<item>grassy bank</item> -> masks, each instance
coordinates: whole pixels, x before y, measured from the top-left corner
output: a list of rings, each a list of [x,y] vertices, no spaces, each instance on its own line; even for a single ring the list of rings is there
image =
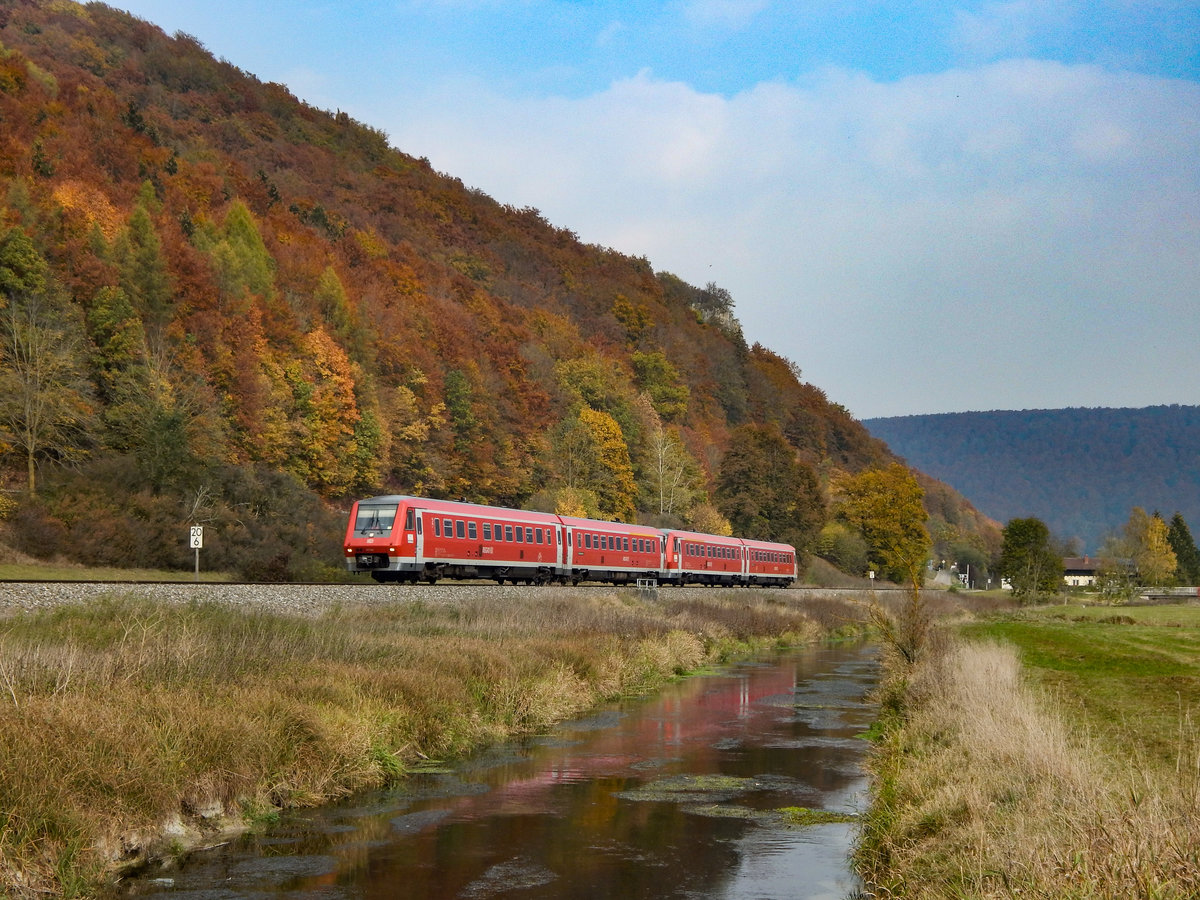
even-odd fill
[[[0,620],[0,880],[11,896],[87,895],[146,854],[174,853],[225,826],[267,816],[283,806],[316,804],[394,780],[424,760],[450,758],[505,737],[538,730],[608,699],[651,691],[667,679],[751,649],[806,642],[855,627],[861,611],[853,602],[793,599],[788,592],[715,591],[642,601],[634,590],[582,595],[569,590],[539,589],[517,600],[477,592],[474,599],[334,608],[319,618],[254,612],[225,605],[156,603],[131,594]]]
[[[1200,739],[1194,721],[1200,699],[1200,609],[1189,607],[1090,609],[1060,607],[997,617],[962,627],[959,636],[931,643],[916,666],[892,665],[879,741],[873,760],[873,801],[856,861],[879,897],[1183,898],[1200,896]]]

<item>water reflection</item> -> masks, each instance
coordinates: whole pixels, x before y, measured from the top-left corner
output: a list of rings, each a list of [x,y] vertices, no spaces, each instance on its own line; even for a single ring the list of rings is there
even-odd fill
[[[688,679],[650,700],[626,703],[561,727],[547,736],[480,755],[446,773],[415,776],[399,790],[362,797],[353,805],[294,813],[267,835],[247,837],[229,848],[195,856],[182,870],[142,880],[130,891],[140,897],[245,898],[563,898],[845,898],[857,887],[845,864],[854,825],[837,823],[800,828],[787,825],[780,810],[793,806],[853,813],[863,800],[862,741],[856,738],[874,715],[864,696],[877,674],[871,651],[859,647],[814,648],[767,663],[747,664],[718,675]]]

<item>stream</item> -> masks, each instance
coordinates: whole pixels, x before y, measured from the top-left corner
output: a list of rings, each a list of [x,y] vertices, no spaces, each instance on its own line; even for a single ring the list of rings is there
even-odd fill
[[[857,736],[869,727],[876,710],[866,697],[879,672],[874,647],[846,644],[808,648],[682,680],[652,697],[611,705],[533,739],[496,747],[445,768],[431,766],[391,790],[358,796],[347,804],[287,813],[267,831],[243,836],[226,846],[192,855],[181,868],[151,873],[126,885],[126,897],[219,900],[230,898],[529,898],[683,898],[841,900],[858,896],[858,883],[847,863],[856,828],[852,818],[866,803],[862,760],[868,744]],[[797,826],[788,808],[829,811],[844,820]]]

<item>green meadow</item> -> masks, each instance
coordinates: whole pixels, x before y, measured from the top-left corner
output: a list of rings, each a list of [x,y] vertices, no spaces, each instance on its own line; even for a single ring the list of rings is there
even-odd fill
[[[1007,641],[1017,648],[1027,675],[1076,716],[1078,725],[1144,759],[1147,764],[1174,767],[1195,722],[1200,718],[1200,605],[1165,605],[1140,607],[1054,606],[999,617],[963,628],[964,636]]]
[[[855,860],[874,897],[915,898],[1152,898],[1166,900],[1200,897],[1200,735],[1195,724],[1200,701],[1200,605],[1139,607],[1044,607],[996,614],[936,632],[914,664],[890,654],[872,759],[872,801]]]

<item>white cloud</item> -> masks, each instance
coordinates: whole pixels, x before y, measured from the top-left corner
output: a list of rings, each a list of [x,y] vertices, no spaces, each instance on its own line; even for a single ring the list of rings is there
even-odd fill
[[[769,5],[768,0],[682,0],[681,7],[684,19],[694,25],[702,27],[715,27],[735,30],[743,28],[748,24],[764,9]]]
[[[827,70],[800,84],[765,84],[728,99],[641,74],[584,99],[509,99],[480,84],[454,85],[382,123],[398,145],[510,204],[532,205],[589,241],[638,254],[696,284],[714,280],[732,291],[748,335],[793,358],[834,399],[861,416],[965,408],[1200,402],[1193,380],[1168,377],[1153,353],[1169,353],[1176,371],[1200,368],[1200,318],[1193,313],[1200,270],[1200,175],[1193,163],[1200,146],[1200,86],[1049,63],[1015,61],[880,84],[851,71]]]
[[[1076,0],[1008,0],[1004,2],[985,3],[979,11],[974,12],[961,9],[955,11],[955,29],[951,43],[969,59],[987,60],[1005,56],[1019,56],[1027,53],[1034,39],[1046,30],[1058,28],[1070,21],[1077,8]]]

